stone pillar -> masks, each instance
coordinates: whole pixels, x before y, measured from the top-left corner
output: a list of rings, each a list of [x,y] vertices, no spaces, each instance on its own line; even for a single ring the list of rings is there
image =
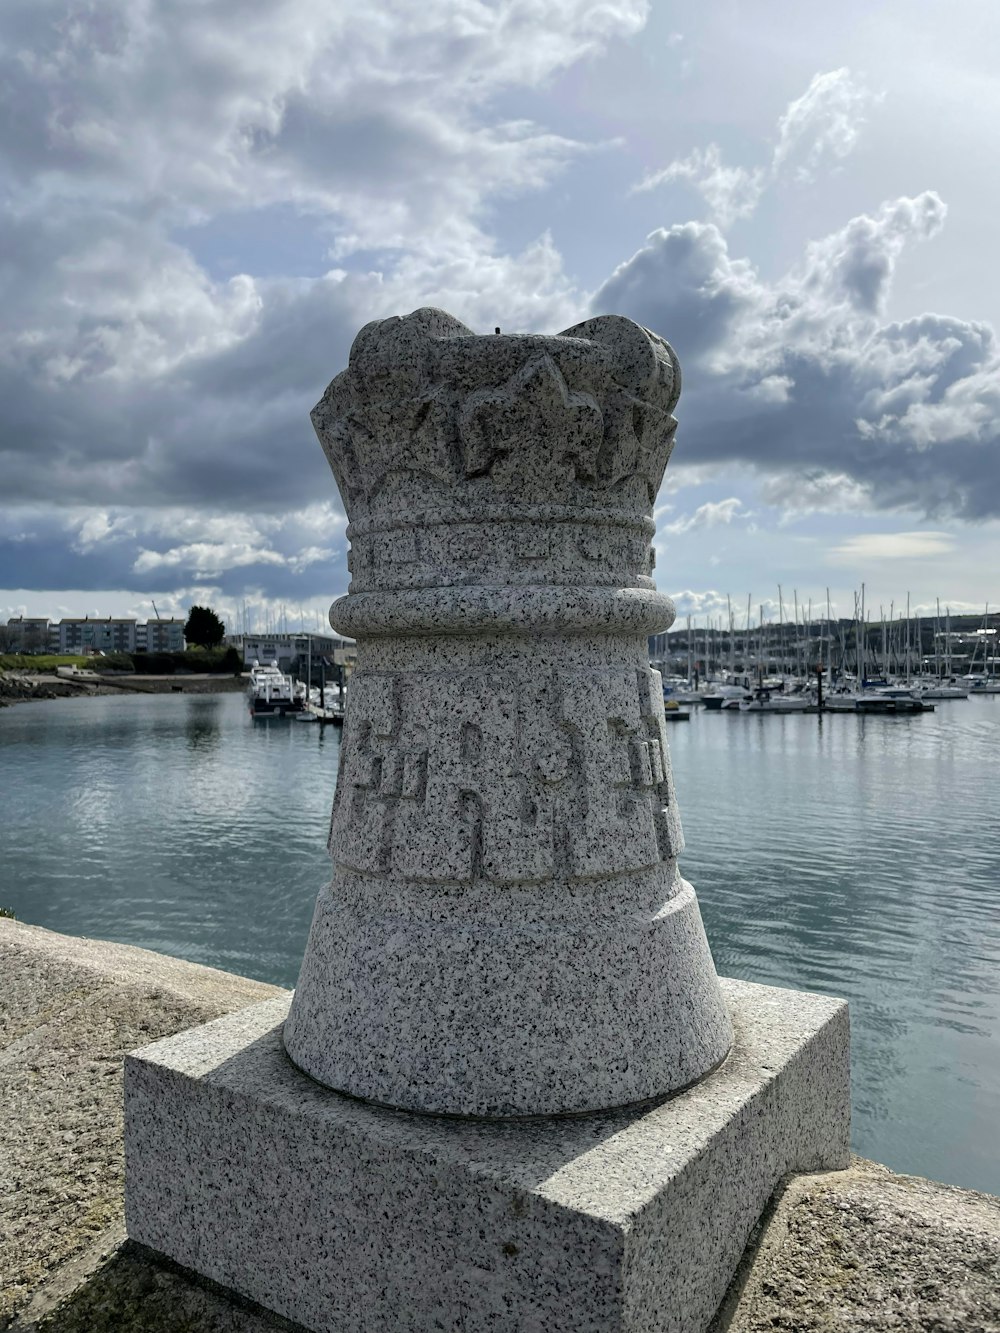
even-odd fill
[[[334,880],[320,895],[297,992],[160,1041],[125,1058],[126,1225],[131,1239],[317,1333],[410,1333],[460,1328],[469,1333],[705,1333],[768,1199],[787,1172],[845,1167],[849,1159],[849,1028],[844,1002],[716,977],[692,889],[677,874],[680,830],[670,777],[659,676],[648,668],[647,635],[668,626],[674,610],[650,580],[651,507],[672,445],[679,375],[670,347],[626,319],[600,317],[554,337],[479,337],[435,309],[367,326],[313,416],[351,517],[353,585],[331,612],[334,626],[359,638],[331,828]]]
[[[351,588],[330,610],[333,628],[358,640],[330,832],[333,880],[321,893],[283,1041],[292,1061],[320,1083],[365,1099],[415,1111],[502,1118],[589,1111],[660,1096],[694,1083],[725,1059],[733,1033],[692,890],[677,871],[682,834],[671,779],[660,676],[648,666],[647,636],[670,626],[675,608],[652,583],[653,504],[672,448],[681,373],[670,346],[621,316],[597,317],[555,336],[477,336],[443,311],[426,309],[366,325],[312,416],[349,516]]]

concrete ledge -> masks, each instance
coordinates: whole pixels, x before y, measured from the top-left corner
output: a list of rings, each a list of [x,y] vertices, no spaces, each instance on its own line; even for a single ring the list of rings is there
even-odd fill
[[[15,1333],[273,1333],[291,1325],[122,1239],[121,1121],[121,1056],[124,1049],[259,999],[270,990],[254,982],[134,948],[66,936],[0,919],[0,1328]],[[1000,1330],[1000,1199],[888,1171],[855,1158],[850,1169],[784,1180],[754,1235],[713,1333],[965,1333]]]
[[[124,1050],[283,992],[278,988],[130,946],[65,936],[8,919],[0,920],[0,1330],[58,1270],[95,1244],[111,1247],[122,1231],[123,1178],[121,1073]]]
[[[786,1172],[847,1165],[849,1113],[847,1010],[841,1001],[730,981],[723,983],[738,1037],[732,1054],[716,1074],[671,1100],[638,1110],[504,1124],[412,1116],[354,1101],[314,1084],[289,1062],[280,1039],[288,1000],[276,999],[146,1048],[126,1061],[126,1220],[132,1239],[318,1333],[397,1333],[428,1329],[584,1331],[704,1329],[720,1303],[750,1234],[778,1181]]]
[[[895,1173],[877,1164],[854,1157],[849,1170],[791,1178],[783,1182],[750,1244],[711,1333],[767,1333],[775,1329],[806,1333],[993,1333],[1000,1328],[1000,1198]]]

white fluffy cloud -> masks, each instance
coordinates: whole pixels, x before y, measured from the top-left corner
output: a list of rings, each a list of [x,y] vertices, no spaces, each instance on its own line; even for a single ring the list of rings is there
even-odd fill
[[[869,533],[852,536],[832,549],[831,557],[835,562],[851,565],[873,564],[886,560],[928,559],[948,554],[955,549],[955,542],[949,533],[937,531],[915,531],[913,532]]]
[[[777,280],[765,281],[748,260],[731,257],[725,238],[711,223],[685,223],[658,232],[595,293],[594,309],[618,310],[661,332],[675,344],[686,373],[681,432],[674,464],[749,463],[772,487],[772,500],[801,491],[800,510],[844,509],[845,503],[978,519],[1000,515],[1000,363],[991,329],[945,316],[925,315],[901,323],[884,319],[899,258],[908,247],[932,240],[945,224],[946,208],[936,192],[891,200],[808,245],[802,259]]]
[[[748,216],[756,209],[766,182],[765,172],[759,168],[747,168],[724,164],[718,144],[712,143],[703,149],[697,148],[688,156],[675,160],[659,171],[647,174],[634,189],[635,193],[650,191],[661,185],[681,181],[691,183],[705,199],[714,218],[723,229],[739,218]]]
[[[854,149],[871,107],[881,99],[844,67],[837,70],[816,74],[804,94],[791,102],[779,120],[777,140],[772,157],[772,171],[776,173],[791,163],[799,180],[813,180],[825,161],[843,159]]]
[[[787,178],[804,185],[815,179],[821,169],[847,157],[855,147],[872,105],[881,100],[846,68],[816,74],[804,93],[788,105],[778,122],[774,147],[767,166],[747,167],[724,163],[720,146],[714,142],[645,175],[633,190],[642,192],[680,181],[687,182],[705,199],[714,222],[725,231],[736,220],[752,215],[767,187]]]
[[[749,512],[744,509],[743,503],[739,498],[731,497],[717,502],[707,502],[697,508],[691,513],[664,526],[663,531],[673,535],[679,535],[698,528],[712,528],[731,524],[735,518],[749,518]]]

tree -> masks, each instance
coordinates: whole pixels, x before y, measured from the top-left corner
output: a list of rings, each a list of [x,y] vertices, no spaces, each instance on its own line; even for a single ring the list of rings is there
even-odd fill
[[[186,643],[205,648],[216,647],[222,643],[225,632],[225,625],[212,609],[195,605],[191,607],[184,633]]]

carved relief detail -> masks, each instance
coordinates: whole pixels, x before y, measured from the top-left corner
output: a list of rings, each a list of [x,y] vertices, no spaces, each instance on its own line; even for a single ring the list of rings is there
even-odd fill
[[[589,879],[633,872],[676,856],[682,845],[672,786],[658,673],[621,670],[561,671],[534,682],[498,682],[484,674],[445,680],[438,676],[395,677],[358,673],[352,682],[351,714],[344,740],[330,835],[334,861],[359,871],[429,882],[539,882],[550,878]]]
[[[464,446],[466,475],[471,476],[492,472],[497,483],[514,482],[508,475],[512,463],[518,480],[523,472],[530,474],[541,487],[558,482],[564,475],[574,473],[578,480],[591,481],[595,478],[597,461],[604,434],[602,412],[591,394],[571,391],[550,356],[541,356],[529,362],[500,388],[474,391],[465,398],[458,415],[459,432]]]
[[[431,497],[453,487],[483,489],[521,502],[550,500],[554,493],[573,503],[592,501],[598,492],[621,491],[614,501],[630,511],[649,512],[672,450],[676,423],[672,413],[680,392],[680,369],[672,349],[662,339],[621,316],[598,316],[552,337],[520,335],[483,339],[442,311],[422,308],[405,317],[375,321],[360,331],[352,348],[348,368],[332,381],[311,417],[352,519],[368,511],[391,477],[412,493],[416,481]]]

